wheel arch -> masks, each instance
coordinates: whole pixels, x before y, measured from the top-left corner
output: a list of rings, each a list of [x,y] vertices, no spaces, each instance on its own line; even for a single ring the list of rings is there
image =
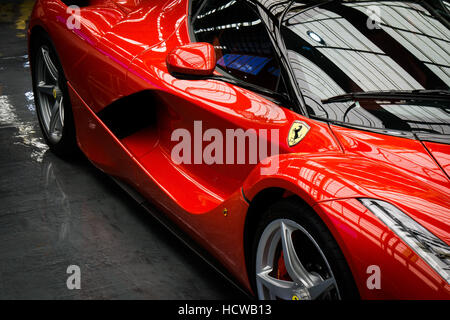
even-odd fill
[[[259,191],[251,200],[246,199],[249,203],[244,225],[244,236],[243,234],[244,244],[245,264],[249,278],[252,276],[252,272],[251,268],[252,264],[251,260],[252,254],[251,255],[253,242],[257,229],[259,220],[269,206],[283,199],[288,199],[292,201],[300,202],[311,207],[312,211],[315,209],[306,202],[301,196],[283,187],[270,187]],[[251,283],[251,279],[249,279]]]
[[[48,34],[47,30],[41,25],[37,24],[35,25],[29,29],[28,34],[28,55],[30,63],[30,68],[33,68],[33,62],[31,58],[32,56],[32,50],[34,49],[34,45],[39,35],[43,35]]]
[[[349,269],[351,277],[353,281],[355,292],[359,295],[359,289],[356,285],[355,270],[353,264],[349,262],[350,255],[344,241],[343,242],[339,234],[333,227],[334,225],[326,213],[322,211],[306,199],[296,192],[289,190],[289,188],[277,187],[271,187],[259,191],[251,200],[246,199],[249,203],[244,226],[244,244],[245,264],[249,282],[254,294],[255,290],[252,279],[253,275],[252,251],[253,249],[253,241],[256,235],[258,227],[258,222],[269,206],[283,199],[303,205],[309,208],[315,213],[317,217],[323,224],[335,241],[342,254]]]
[[[311,209],[329,232],[336,242],[352,274],[353,279],[355,279],[354,269],[349,260],[352,256],[343,240],[335,220],[319,206],[321,202],[338,199],[353,198],[365,193],[363,189],[357,187],[357,182],[347,178],[332,167],[324,165],[323,161],[330,158],[340,162],[347,161],[338,154],[311,154],[307,157],[287,154],[279,156],[279,166],[277,172],[272,175],[262,175],[260,168],[256,168],[245,180],[242,191],[244,197],[249,204],[245,220],[243,236],[244,242],[245,264],[250,283],[252,283],[252,260],[253,240],[256,234],[259,219],[269,206],[281,200],[285,199],[305,205]]]

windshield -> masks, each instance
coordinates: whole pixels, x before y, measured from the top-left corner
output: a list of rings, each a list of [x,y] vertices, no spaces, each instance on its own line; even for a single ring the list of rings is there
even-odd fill
[[[421,3],[409,1],[325,1],[320,5],[315,1],[296,1],[284,17],[281,30],[288,54],[288,57],[309,112],[311,116],[361,126],[373,128],[401,130],[450,135],[450,100],[448,94],[450,83],[450,34],[447,10],[450,5],[450,1],[430,1]],[[395,97],[400,91],[401,99]]]

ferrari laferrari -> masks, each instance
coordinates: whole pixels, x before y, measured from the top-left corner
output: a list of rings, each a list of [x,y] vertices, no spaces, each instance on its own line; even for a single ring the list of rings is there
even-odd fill
[[[36,109],[42,133],[52,152],[67,159],[83,154],[92,164],[111,177],[165,225],[185,239],[242,288],[259,299],[303,300],[312,299],[450,299],[450,7],[449,1],[254,0],[37,0],[28,25],[29,56]]]

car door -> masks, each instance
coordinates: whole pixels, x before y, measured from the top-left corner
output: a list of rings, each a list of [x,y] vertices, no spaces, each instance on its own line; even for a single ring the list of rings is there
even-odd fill
[[[208,1],[199,11],[196,19],[190,22],[190,39],[181,39],[182,31],[177,32],[162,45],[148,50],[133,60],[127,83],[136,91],[149,90],[157,119],[152,130],[125,138],[124,142],[142,165],[178,206],[191,213],[204,213],[216,208],[240,188],[245,178],[257,164],[271,154],[281,152],[286,149],[286,142],[280,143],[279,136],[288,129],[293,117],[289,110],[281,106],[279,101],[270,97],[271,93],[281,95],[285,93],[285,85],[282,75],[282,70],[265,25],[254,8],[245,1],[216,3]],[[164,60],[171,48],[190,42],[208,42],[215,47],[217,59],[216,77],[212,79],[194,79],[178,78],[168,73]],[[182,142],[181,132],[189,134],[190,157],[177,157],[176,153]],[[147,146],[145,150],[137,146],[144,137],[158,142]],[[246,88],[246,83],[255,86],[255,91]],[[237,85],[229,82],[239,81]]]
[[[272,155],[296,151],[288,146],[287,137],[292,125],[297,119],[311,124],[311,132],[302,144],[302,151],[317,150],[319,144],[331,148],[338,149],[333,139],[324,141],[323,131],[328,129],[326,124],[313,125],[311,121],[290,110],[291,105],[272,98],[285,93],[284,71],[279,62],[266,27],[255,7],[245,1],[208,1],[197,14],[201,18],[199,23],[191,20],[189,25],[183,22],[172,36],[137,56],[131,63],[127,76],[128,92],[135,92],[134,96],[126,98],[124,103],[115,105],[117,124],[122,125],[126,115],[139,114],[138,110],[144,110],[143,116],[137,116],[130,126],[137,129],[126,135],[116,135],[119,141],[133,157],[136,164],[122,170],[123,178],[154,204],[161,209],[192,236],[221,257],[224,264],[235,264],[243,255],[243,228],[248,205],[242,192],[243,182],[262,160]],[[166,63],[167,55],[175,48],[192,42],[208,42],[214,46],[217,56],[217,68],[213,78],[190,78],[169,74]],[[136,124],[143,118],[152,120],[142,127],[137,128]],[[98,115],[105,122],[108,107]],[[271,162],[265,166],[270,170]]]

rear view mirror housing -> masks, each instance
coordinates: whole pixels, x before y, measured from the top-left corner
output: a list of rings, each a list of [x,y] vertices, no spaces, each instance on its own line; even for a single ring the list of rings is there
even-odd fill
[[[193,43],[177,47],[170,52],[166,58],[166,62],[168,70],[172,75],[197,76],[209,76],[213,74],[216,64],[216,57],[214,48],[211,44],[203,42],[196,43]]]

